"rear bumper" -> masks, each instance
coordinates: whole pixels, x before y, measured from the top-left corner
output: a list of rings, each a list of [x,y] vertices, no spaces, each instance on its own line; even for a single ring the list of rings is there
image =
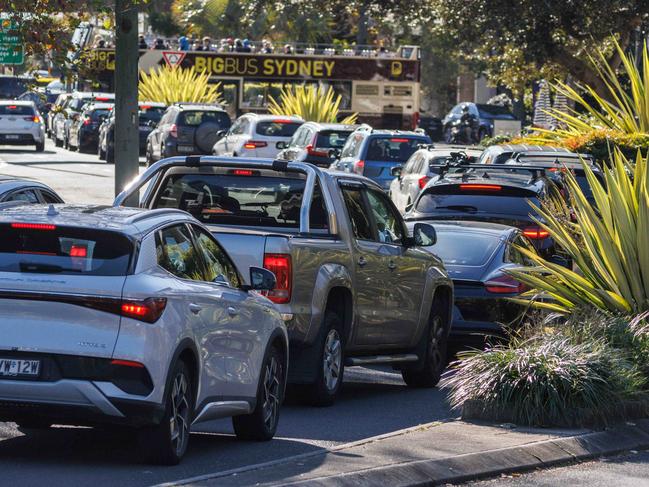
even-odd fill
[[[10,133],[0,133],[0,145],[33,145],[44,141],[44,132],[36,134],[28,133],[8,134]]]
[[[17,380],[0,380],[0,421],[10,421],[19,422],[37,418],[55,423],[78,425],[113,424],[121,424],[133,426],[141,426],[160,423],[165,408],[161,405],[145,401],[108,398],[93,381],[63,379],[55,382],[41,382]]]

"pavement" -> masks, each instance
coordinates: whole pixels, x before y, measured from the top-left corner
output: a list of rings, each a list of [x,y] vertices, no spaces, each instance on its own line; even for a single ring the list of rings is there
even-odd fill
[[[192,430],[190,448],[181,465],[174,467],[156,467],[140,464],[133,437],[119,430],[56,427],[48,431],[26,436],[9,423],[0,423],[0,485],[40,486],[47,481],[48,487],[85,485],[134,487],[154,485],[236,486],[251,485],[377,485],[406,486],[454,483],[533,470],[625,452],[649,448],[649,420],[601,431],[531,429],[463,422],[447,405],[445,392],[437,389],[409,389],[390,368],[348,368],[340,400],[332,408],[314,408],[303,405],[291,397],[282,409],[279,429],[275,439],[266,443],[237,442],[228,420],[212,421]],[[114,167],[98,160],[97,155],[72,152],[56,147],[48,140],[44,154],[29,149],[0,147],[0,174],[37,179],[53,187],[67,202],[111,204],[114,192]],[[628,471],[613,462],[592,464],[591,479],[600,471],[611,479],[610,485],[643,485],[612,480],[618,479],[631,482],[636,478],[649,478],[648,456],[644,454],[633,459],[621,461],[620,465],[635,465]],[[488,482],[510,481],[512,485],[560,485],[558,471],[580,472],[581,465]],[[583,481],[591,487],[603,485]]]

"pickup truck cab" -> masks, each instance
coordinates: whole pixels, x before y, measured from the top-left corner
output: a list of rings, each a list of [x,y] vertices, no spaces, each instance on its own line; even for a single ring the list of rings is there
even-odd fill
[[[307,396],[316,406],[333,404],[341,385],[345,366],[388,363],[400,371],[409,386],[430,387],[436,385],[446,364],[446,346],[451,320],[453,287],[441,261],[422,247],[432,245],[436,239],[434,228],[426,224],[415,225],[411,237],[400,214],[378,184],[360,175],[322,171],[312,164],[258,159],[189,156],[165,159],[151,166],[115,200],[114,205],[119,206],[132,199],[144,187],[140,206],[147,208],[179,208],[192,214],[210,229],[239,266],[262,266],[274,272],[278,286],[267,294],[281,313],[289,331],[290,345],[289,383],[305,385],[309,390]]]

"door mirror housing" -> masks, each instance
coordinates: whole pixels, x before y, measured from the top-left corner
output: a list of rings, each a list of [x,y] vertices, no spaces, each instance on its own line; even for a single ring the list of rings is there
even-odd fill
[[[278,141],[276,144],[276,148],[280,150],[282,150],[288,148],[289,144],[287,142],[283,141]]]
[[[244,286],[244,290],[270,291],[276,288],[277,284],[275,274],[267,269],[256,267],[250,267],[250,286]]]
[[[415,223],[413,230],[413,234],[414,246],[425,247],[436,245],[437,237],[435,228],[431,225],[426,223]]]
[[[392,176],[398,178],[400,178],[402,173],[402,166],[400,165],[398,166],[396,166],[392,167],[390,171]]]
[[[220,130],[216,132],[216,136],[219,138],[220,138],[224,137],[227,133],[227,131],[225,130]]]

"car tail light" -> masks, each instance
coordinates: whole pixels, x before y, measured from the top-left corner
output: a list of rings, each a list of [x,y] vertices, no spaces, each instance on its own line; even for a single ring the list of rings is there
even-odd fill
[[[364,171],[365,161],[363,160],[357,160],[353,165],[353,172],[357,173],[362,175]]]
[[[313,145],[311,144],[310,144],[306,146],[307,155],[311,156],[320,157],[328,157],[328,151],[324,150],[319,150],[315,149]]]
[[[507,275],[503,275],[495,278],[491,279],[485,283],[485,287],[488,292],[496,294],[519,294],[525,291],[526,286],[518,281]]]
[[[111,360],[111,365],[127,367],[136,368],[144,368],[144,366],[142,363],[133,361],[117,359],[113,359],[115,360]]]
[[[177,126],[176,124],[172,124],[170,128],[169,134],[173,137],[176,138],[178,137],[178,133]]]
[[[255,171],[243,169],[236,169],[229,171],[229,173],[230,174],[237,176],[253,176]]]
[[[292,120],[284,119],[276,119],[278,120],[273,120],[273,123],[284,124],[289,124],[294,122]]]
[[[390,142],[397,143],[405,143],[409,142],[409,139],[405,138],[392,138],[391,137]]]
[[[420,189],[423,189],[431,178],[427,176],[422,176],[424,177],[419,178],[418,183]]]
[[[153,108],[149,105],[140,105],[139,109],[140,108],[142,110],[147,110]]]
[[[498,185],[486,184],[460,184],[460,190],[465,191],[490,191],[497,192],[502,190],[502,186]]]
[[[161,316],[166,306],[167,298],[149,298],[142,301],[122,301],[120,309],[120,315],[127,317],[132,318],[150,323],[155,323]]]
[[[8,108],[7,109],[13,110],[17,109],[17,106],[15,105],[10,105],[6,107]]]
[[[72,245],[69,253],[70,257],[74,257],[85,258],[87,257],[87,247],[83,246],[76,245]]]
[[[540,227],[530,226],[523,229],[523,235],[529,239],[534,240],[542,240],[549,237],[550,235],[548,231]]]
[[[90,118],[86,118],[85,120],[84,118],[83,124],[84,126],[88,126],[92,124],[92,120]]]
[[[291,256],[287,254],[272,254],[268,253],[264,255],[264,267],[275,274],[277,282],[276,288],[266,293],[266,295],[272,302],[280,304],[287,303],[291,300],[292,282],[292,275]]]
[[[95,97],[95,101],[100,101],[104,102],[113,101],[108,97]]]
[[[24,120],[29,121],[36,123],[41,123],[42,121],[40,117],[36,115],[32,116],[24,117]]]
[[[19,229],[38,230],[51,231],[56,230],[56,226],[51,224],[24,223],[11,223],[11,228],[15,229]]]
[[[253,149],[265,147],[268,145],[266,141],[260,141],[250,140],[244,144],[244,148],[247,149]]]

